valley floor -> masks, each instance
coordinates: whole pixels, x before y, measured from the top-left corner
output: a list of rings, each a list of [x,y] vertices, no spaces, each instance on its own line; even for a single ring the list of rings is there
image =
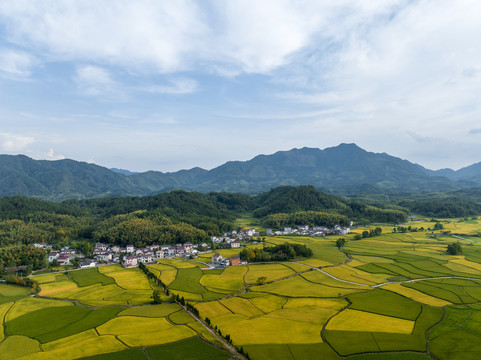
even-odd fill
[[[341,252],[335,245],[339,236],[322,238],[302,237],[266,237],[266,245],[286,242],[306,244],[315,253],[311,258],[282,263],[252,264],[207,270],[202,262],[210,262],[211,253],[190,261],[164,260],[147,268],[173,293],[195,308],[201,319],[211,324],[219,336],[213,335],[177,303],[151,304],[153,291],[163,289],[138,269],[125,269],[116,265],[59,274],[49,274],[32,277],[42,286],[39,294],[31,297],[26,288],[0,284],[0,314],[2,330],[0,334],[0,360],[21,359],[77,359],[92,356],[98,360],[121,359],[226,359],[243,356],[228,351],[218,337],[230,339],[234,345],[252,359],[446,359],[478,359],[481,351],[481,239],[478,235],[481,225],[476,221],[448,220],[442,229],[451,233],[416,231],[395,234],[392,227],[383,227],[383,235],[354,241],[354,234],[343,236],[347,241]],[[460,241],[464,254],[453,256],[446,253],[447,244]],[[224,258],[236,255],[238,248],[218,251]],[[411,223],[412,229],[433,227],[431,223]],[[365,229],[355,229],[359,234]]]

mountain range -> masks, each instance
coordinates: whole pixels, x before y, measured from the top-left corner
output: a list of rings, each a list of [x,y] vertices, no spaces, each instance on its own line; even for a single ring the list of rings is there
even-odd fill
[[[21,195],[52,200],[77,199],[106,196],[147,195],[178,189],[182,189],[202,192],[221,191],[254,194],[282,185],[312,185],[320,189],[337,193],[429,192],[454,190],[481,186],[481,162],[458,170],[445,169],[433,171],[408,161],[382,153],[375,153],[366,151],[354,144],[341,144],[324,150],[308,147],[277,152],[271,155],[259,155],[248,161],[230,161],[211,170],[196,168],[168,173],[149,171],[142,173],[134,173],[127,170],[113,169],[68,159],[55,161],[35,160],[23,155],[0,155],[0,196]]]

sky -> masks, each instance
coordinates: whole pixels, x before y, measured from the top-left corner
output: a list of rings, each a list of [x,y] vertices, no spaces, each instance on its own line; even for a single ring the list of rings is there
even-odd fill
[[[477,0],[379,0],[373,1],[357,0],[231,0],[227,1],[97,0],[2,0],[0,4],[0,154],[26,154],[35,159],[56,160],[66,158],[135,171],[175,171],[198,166],[209,169],[231,160],[247,160],[257,155],[304,147],[324,148],[353,142],[368,151],[383,152],[435,169],[448,167],[456,169],[481,161],[481,2]]]

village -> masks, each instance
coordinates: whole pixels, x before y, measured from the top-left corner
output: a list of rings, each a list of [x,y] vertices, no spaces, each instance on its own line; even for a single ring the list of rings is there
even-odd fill
[[[48,264],[60,266],[69,266],[76,265],[80,268],[88,268],[97,266],[101,264],[121,264],[127,268],[137,267],[141,263],[147,264],[154,263],[159,259],[172,259],[176,258],[187,259],[196,258],[199,253],[206,253],[225,248],[240,248],[249,242],[255,244],[262,240],[261,235],[270,236],[294,235],[311,236],[325,236],[329,234],[344,235],[350,233],[350,228],[337,225],[332,228],[320,226],[310,227],[306,224],[296,228],[286,227],[282,230],[274,231],[268,228],[262,233],[254,228],[238,231],[228,232],[219,237],[211,236],[211,244],[204,243],[194,244],[187,242],[182,244],[170,245],[153,244],[142,248],[135,248],[133,244],[123,247],[101,243],[96,243],[91,257],[85,257],[85,255],[70,247],[63,247],[57,251],[52,251],[52,245],[43,243],[33,245],[50,251],[47,256]],[[229,266],[237,266],[246,264],[238,255],[230,258],[225,258],[214,252],[209,268],[223,268]]]

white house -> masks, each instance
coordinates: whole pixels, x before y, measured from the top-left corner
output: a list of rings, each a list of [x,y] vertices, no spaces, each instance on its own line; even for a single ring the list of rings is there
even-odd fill
[[[134,267],[138,266],[138,261],[136,256],[128,256],[124,257],[122,264],[125,267]]]
[[[51,252],[48,256],[48,262],[51,263],[59,257],[59,253],[57,252]]]
[[[232,241],[230,245],[231,245],[231,248],[240,248],[241,244],[239,240],[234,240],[236,241]]]

